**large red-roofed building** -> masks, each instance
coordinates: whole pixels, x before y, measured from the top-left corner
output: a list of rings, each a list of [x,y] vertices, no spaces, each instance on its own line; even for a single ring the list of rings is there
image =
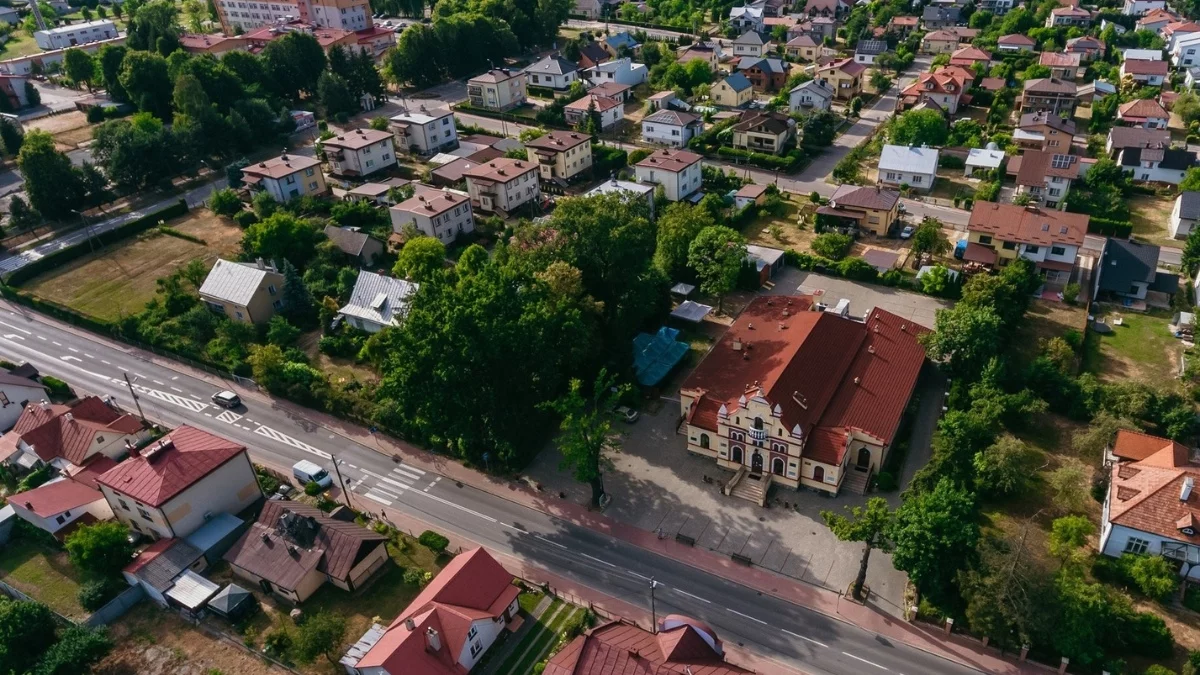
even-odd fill
[[[654,633],[624,621],[612,621],[596,627],[577,637],[547,662],[544,675],[754,675],[751,671],[726,662],[720,640],[712,629],[705,624],[679,615],[667,615],[658,632]]]
[[[245,447],[235,442],[185,424],[140,451],[138,455],[120,463],[95,479],[117,518],[135,530],[155,538],[186,537],[217,513],[236,514],[263,496]]]
[[[689,452],[714,458],[721,467],[740,472],[758,485],[748,497],[762,503],[771,482],[837,494],[849,477],[855,491],[865,488],[867,476],[882,467],[926,357],[917,337],[927,329],[886,311],[874,308],[862,323],[828,311],[816,311],[809,296],[769,296],[755,298],[683,384],[680,394]]]
[[[102,457],[116,459],[127,453],[129,443],[136,444],[144,435],[143,424],[135,416],[123,414],[98,397],[88,396],[72,406],[53,404],[44,401],[27,403],[14,427],[0,439],[0,457],[9,457],[9,462],[29,465],[43,462],[61,471],[72,473]],[[20,462],[13,458],[18,451],[30,457],[31,462]]]

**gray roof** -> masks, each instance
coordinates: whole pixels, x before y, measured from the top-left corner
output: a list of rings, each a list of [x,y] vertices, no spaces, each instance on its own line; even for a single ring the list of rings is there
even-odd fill
[[[749,30],[744,33],[734,40],[734,44],[759,45],[764,45],[765,41],[759,33],[753,30]]]
[[[342,252],[352,256],[359,256],[371,237],[365,233],[355,228],[338,227],[333,225],[326,225],[324,233]]]
[[[338,311],[342,314],[359,318],[380,325],[397,325],[407,313],[411,296],[418,290],[418,284],[405,280],[388,277],[364,270],[359,272],[352,295],[348,303]]]
[[[1196,164],[1197,157],[1196,153],[1187,150],[1170,148],[1165,149],[1151,148],[1127,147],[1121,153],[1121,165],[1135,167],[1141,165],[1143,161],[1158,162],[1158,168],[1174,170],[1186,170]]]
[[[185,538],[185,542],[205,554],[243,526],[244,521],[229,513],[222,512],[216,514],[202,526],[198,528]]]
[[[690,113],[665,109],[648,116],[643,119],[643,123],[649,122],[677,126],[684,126],[698,122],[702,119],[697,115]]]
[[[282,282],[282,277],[270,264],[260,268],[257,263],[242,263],[218,259],[198,291],[201,296],[207,296],[242,306],[248,305],[267,274],[276,275]]]
[[[45,385],[29,378],[7,373],[0,372],[0,386],[5,385],[21,386],[25,387],[46,389]],[[18,400],[13,402],[19,403]]]
[[[245,602],[253,597],[250,592],[235,584],[230,583],[208,602],[209,607],[225,615],[229,615]]]
[[[877,55],[885,53],[888,49],[886,41],[880,40],[860,40],[857,44],[855,53],[869,55]]]
[[[880,170],[891,170],[923,174],[936,174],[938,163],[938,150],[933,148],[890,145],[883,146],[878,166]]]
[[[176,582],[166,595],[187,609],[198,609],[204,606],[209,598],[213,597],[219,590],[219,586],[190,570],[185,570],[179,577]]]
[[[1177,198],[1180,203],[1179,208],[1181,218],[1195,220],[1200,218],[1200,192],[1192,191],[1186,191],[1181,193]]]
[[[803,90],[810,90],[826,98],[831,98],[834,94],[833,89],[829,86],[825,80],[815,79],[800,84],[789,91],[792,93]]]
[[[612,179],[602,183],[588,191],[584,196],[589,196],[599,194],[622,193],[629,193],[641,196],[652,194],[654,190],[654,186],[635,182]]]
[[[202,552],[184,540],[176,540],[174,543],[136,571],[134,575],[160,592],[165,592],[172,587],[177,576],[202,557]]]
[[[786,73],[789,67],[782,60],[773,58],[751,57],[743,57],[738,61],[737,70],[745,70],[759,65],[763,71]]]
[[[752,87],[752,84],[744,74],[740,73],[734,73],[725,78],[726,84],[732,88],[736,92],[740,92]]]
[[[960,8],[956,6],[947,7],[931,6],[925,7],[922,17],[924,21],[941,21],[958,22],[961,16],[961,12]]]
[[[1099,289],[1127,293],[1133,282],[1152,283],[1155,278],[1160,248],[1157,246],[1113,238],[1109,238],[1100,265]]]
[[[566,59],[556,52],[543,58],[525,69],[526,73],[561,75],[569,74],[578,70],[578,65]]]

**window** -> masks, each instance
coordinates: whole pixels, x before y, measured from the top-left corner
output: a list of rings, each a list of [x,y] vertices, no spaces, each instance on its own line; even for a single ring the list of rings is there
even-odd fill
[[[983,235],[979,237],[979,243],[985,245],[992,244],[992,236]]]
[[[269,285],[267,289],[269,294],[273,296],[276,295],[277,291],[276,287],[273,285]]]
[[[296,179],[295,175],[290,175],[286,177],[285,182],[287,185],[295,184],[296,180]]]
[[[1031,254],[1036,254],[1040,252],[1040,247],[1032,245],[1027,245],[1025,251],[1026,253]]]
[[[478,632],[476,626],[472,625],[467,635],[467,640],[473,640],[477,636]]]
[[[129,511],[130,509],[128,505],[124,500],[118,499],[118,502],[122,509]]]
[[[1017,245],[1013,242],[1009,242],[1005,241],[1007,242],[1003,242],[1002,246],[1004,250],[1015,250]]]
[[[1065,247],[1059,246],[1052,246],[1050,253],[1053,255],[1065,255],[1066,251]]]
[[[1130,536],[1127,541],[1124,552],[1138,555],[1145,554],[1148,550],[1150,545],[1149,541],[1139,538]]]
[[[64,515],[60,515],[56,517],[55,522],[60,525],[64,523],[65,519]]]
[[[273,301],[272,306],[277,310],[282,309],[283,305],[283,304],[281,300],[277,300]]]
[[[915,184],[921,184],[923,181],[923,177],[918,175],[914,175],[912,178],[912,183]]]
[[[149,512],[142,508],[138,508],[138,513],[144,520],[153,522],[153,520]]]
[[[305,170],[305,175],[309,177],[313,176],[314,174],[314,168],[311,167]]]
[[[473,658],[479,655],[483,650],[482,643],[476,642],[471,644],[470,651],[471,657]]]

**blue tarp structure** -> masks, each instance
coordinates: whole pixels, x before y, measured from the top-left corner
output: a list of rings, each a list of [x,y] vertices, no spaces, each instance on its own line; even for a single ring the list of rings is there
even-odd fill
[[[669,327],[661,327],[656,334],[641,333],[634,338],[634,366],[637,379],[641,386],[652,387],[660,383],[683,358],[690,348],[688,344],[676,340],[679,330]]]

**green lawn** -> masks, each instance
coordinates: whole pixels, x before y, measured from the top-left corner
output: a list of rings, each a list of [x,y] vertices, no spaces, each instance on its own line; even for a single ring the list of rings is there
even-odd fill
[[[568,604],[556,598],[542,616],[526,634],[507,659],[496,672],[500,675],[526,675],[534,671],[534,666],[546,657],[551,649],[556,645],[563,630],[570,620],[584,610]]]
[[[1161,246],[1167,246],[1181,248],[1184,242],[1170,237],[1168,228],[1169,224],[1169,218],[1173,208],[1173,200],[1169,198],[1147,195],[1133,195],[1126,200],[1130,208],[1130,221],[1133,226],[1133,235],[1140,240]]]
[[[38,543],[20,539],[15,539],[0,548],[0,578],[6,583],[42,602],[57,612],[70,618],[82,618],[89,615],[78,603],[77,596],[80,585],[80,579],[64,551],[56,551]]]
[[[1151,383],[1173,383],[1179,366],[1179,356],[1183,349],[1182,343],[1168,332],[1172,312],[1165,310],[1155,310],[1145,313],[1129,312],[1107,307],[1100,315],[1111,327],[1118,316],[1122,319],[1122,325],[1113,327],[1110,333],[1089,332],[1084,351],[1084,368],[1107,381],[1135,379]]]
[[[11,34],[10,38],[0,49],[0,59],[9,59],[41,53],[42,51],[31,35],[23,30],[18,30]]]
[[[536,607],[541,601],[544,596],[544,593],[534,591],[520,593],[518,600],[519,606],[526,614],[531,614]]]

